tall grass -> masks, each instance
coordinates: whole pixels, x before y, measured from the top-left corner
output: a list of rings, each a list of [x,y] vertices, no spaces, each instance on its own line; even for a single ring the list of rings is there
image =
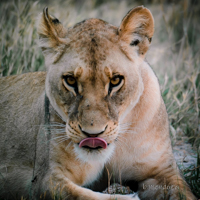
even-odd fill
[[[0,27],[0,36],[1,34],[0,43],[0,63],[1,61],[0,75],[4,76],[16,74],[20,74],[26,72],[39,70],[44,69],[44,61],[43,57],[38,49],[36,42],[37,34],[35,26],[34,13],[33,11],[36,7],[36,3],[23,2],[19,1],[12,1],[8,3],[0,3],[0,16],[1,14],[0,22],[1,26]]]
[[[41,51],[38,47],[37,42],[37,38],[36,23],[38,14],[41,12],[44,6],[48,6],[51,14],[59,18],[64,25],[68,27],[86,18],[96,17],[104,20],[117,26],[120,24],[122,18],[132,7],[143,4],[151,10],[155,19],[155,33],[151,47],[147,56],[147,60],[155,71],[159,79],[161,86],[161,90],[167,109],[169,116],[171,134],[173,139],[172,144],[177,140],[183,138],[189,140],[197,154],[200,155],[200,95],[200,52],[199,48],[200,44],[200,25],[199,21],[200,17],[200,2],[197,0],[184,0],[180,1],[166,0],[153,0],[149,1],[141,0],[133,1],[129,0],[125,1],[113,0],[108,2],[97,0],[79,1],[59,0],[55,1],[51,0],[31,1],[21,0],[15,0],[11,1],[0,1],[0,76],[5,76],[33,71],[45,70],[44,61]],[[200,158],[198,157],[197,166],[182,170],[194,193],[200,198]]]

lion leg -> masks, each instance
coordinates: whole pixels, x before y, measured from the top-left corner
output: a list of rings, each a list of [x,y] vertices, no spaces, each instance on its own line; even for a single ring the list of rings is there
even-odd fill
[[[50,179],[46,177],[46,181],[43,182],[43,189],[42,195],[40,191],[40,195],[35,198],[36,199],[48,200],[53,199],[57,199],[68,200],[66,199],[75,200],[124,200],[139,200],[138,196],[133,194],[131,195],[116,195],[106,194],[98,192],[95,192],[89,189],[80,186],[74,183],[70,180],[68,178],[64,178],[59,175],[60,176],[55,177],[54,175],[54,180]]]

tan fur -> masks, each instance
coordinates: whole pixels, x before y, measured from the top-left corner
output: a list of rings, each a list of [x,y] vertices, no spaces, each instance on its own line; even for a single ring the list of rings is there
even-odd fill
[[[188,186],[181,177],[173,156],[169,134],[167,114],[160,92],[158,81],[150,66],[143,60],[154,32],[154,23],[153,18],[149,10],[143,7],[137,7],[129,12],[124,18],[119,28],[113,26],[99,19],[90,19],[77,24],[73,27],[66,30],[58,20],[48,14],[49,9],[45,8],[38,25],[40,45],[44,54],[47,72],[38,72],[2,78],[0,80],[0,118],[1,122],[0,147],[0,198],[15,199],[21,199],[21,196],[32,199],[53,199],[55,194],[65,199],[93,200],[124,199],[139,199],[126,195],[114,195],[104,194],[90,190],[101,191],[107,187],[108,181],[118,182],[132,186],[133,181],[138,182],[139,186],[138,192],[140,199],[179,199],[180,195],[184,195],[190,200],[195,199]],[[102,138],[109,144],[106,149],[90,150],[77,146],[81,141],[90,136]],[[115,75],[124,77],[120,83],[109,92],[110,81]],[[66,84],[65,76],[75,76],[77,83],[77,90]],[[165,189],[161,187],[179,187],[173,190]]]

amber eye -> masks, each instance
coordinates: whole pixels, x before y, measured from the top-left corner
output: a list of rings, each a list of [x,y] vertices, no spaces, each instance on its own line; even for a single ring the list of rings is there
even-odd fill
[[[66,75],[68,76],[65,76],[63,77],[65,81],[68,85],[73,87],[76,86],[76,79],[72,76]]]
[[[123,76],[117,75],[118,76],[114,76],[110,81],[110,85],[111,87],[115,87],[119,85],[121,82],[123,78]]]
[[[74,75],[66,74],[68,75],[63,75],[62,80],[63,86],[69,91],[74,92],[72,93],[76,96],[77,93],[78,95],[78,85],[77,80],[72,76]]]
[[[109,94],[110,94],[112,90],[116,90],[117,91],[119,89],[118,86],[120,87],[121,84],[123,79],[124,79],[124,77],[120,75],[117,75],[115,76],[110,80],[109,91],[108,90]]]
[[[113,86],[117,86],[121,81],[120,77],[116,76],[117,77],[113,77],[110,81],[110,82],[112,85]]]

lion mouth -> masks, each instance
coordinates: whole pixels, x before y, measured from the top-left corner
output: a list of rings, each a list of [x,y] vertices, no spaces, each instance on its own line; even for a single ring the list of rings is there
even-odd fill
[[[97,149],[101,148],[106,149],[108,144],[107,143],[104,139],[96,137],[89,137],[84,139],[79,143],[79,147],[88,148],[94,150],[92,149]]]

